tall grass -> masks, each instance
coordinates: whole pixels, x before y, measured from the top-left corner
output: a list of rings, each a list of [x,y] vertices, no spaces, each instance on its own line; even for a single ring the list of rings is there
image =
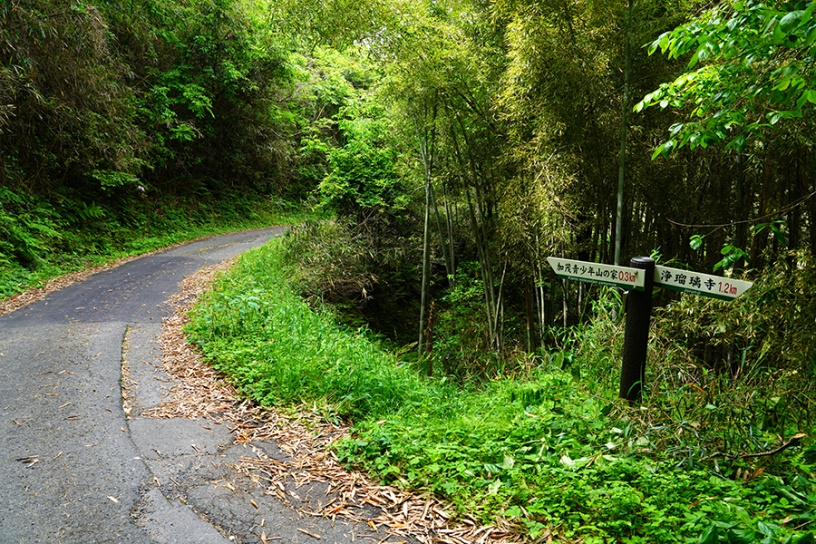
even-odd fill
[[[192,339],[200,344],[217,369],[229,375],[241,392],[259,403],[272,404],[320,401],[331,404],[335,412],[344,417],[361,418],[381,418],[418,399],[425,385],[415,372],[381,349],[362,332],[338,326],[327,312],[315,312],[294,293],[286,280],[287,274],[281,263],[278,241],[243,256],[238,268],[221,282],[195,311],[189,332]]]
[[[461,387],[443,379],[430,379],[379,346],[365,331],[340,326],[330,311],[310,308],[298,296],[290,280],[298,275],[284,258],[280,240],[245,255],[194,311],[189,333],[216,367],[247,396],[264,405],[319,404],[354,423],[352,436],[335,445],[342,458],[387,482],[446,497],[461,511],[479,516],[487,523],[501,515],[519,521],[533,540],[548,529],[569,542],[814,542],[808,530],[816,503],[816,450],[810,445],[787,450],[774,459],[705,458],[693,446],[704,423],[717,430],[717,418],[682,420],[662,417],[688,392],[654,390],[652,396],[667,395],[661,402],[633,410],[616,398],[613,375],[617,366],[613,346],[619,341],[620,325],[599,307],[596,320],[576,333],[574,357],[556,353],[539,360],[523,379],[496,379],[480,386]],[[704,406],[677,413],[695,417],[720,410]]]

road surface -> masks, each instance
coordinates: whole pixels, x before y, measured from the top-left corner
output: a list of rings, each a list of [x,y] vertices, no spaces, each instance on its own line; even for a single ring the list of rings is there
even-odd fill
[[[246,451],[234,443],[225,426],[204,420],[125,418],[122,400],[121,375],[124,339],[138,386],[135,402],[143,408],[158,405],[167,392],[156,339],[169,309],[166,303],[185,275],[259,245],[283,232],[277,228],[211,238],[133,261],[46,296],[43,300],[0,318],[0,543],[183,543],[314,542],[315,538],[302,530],[321,535],[321,542],[359,542],[366,528],[315,518],[306,519],[265,493],[255,484],[237,479],[230,466]]]

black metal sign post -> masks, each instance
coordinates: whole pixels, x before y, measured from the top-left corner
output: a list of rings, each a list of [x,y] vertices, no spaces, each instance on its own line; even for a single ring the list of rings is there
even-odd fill
[[[627,296],[626,309],[626,318],[620,385],[620,397],[634,403],[641,399],[642,387],[644,381],[651,313],[653,302],[653,292],[655,260],[644,256],[631,259],[630,264],[632,268],[642,269],[645,277],[644,291],[630,291]]]
[[[749,282],[655,265],[654,259],[647,257],[636,257],[631,259],[629,267],[616,266],[551,257],[547,260],[559,278],[599,284],[627,290],[626,319],[619,395],[633,404],[641,400],[645,373],[651,313],[653,303],[652,294],[655,285],[672,290],[726,300],[734,300],[753,285]]]

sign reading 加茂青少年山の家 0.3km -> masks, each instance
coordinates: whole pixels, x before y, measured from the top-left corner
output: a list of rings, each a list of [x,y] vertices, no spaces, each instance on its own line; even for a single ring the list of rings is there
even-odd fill
[[[575,280],[625,289],[632,289],[643,291],[645,283],[645,275],[644,270],[616,265],[610,265],[552,257],[546,259],[559,278]]]

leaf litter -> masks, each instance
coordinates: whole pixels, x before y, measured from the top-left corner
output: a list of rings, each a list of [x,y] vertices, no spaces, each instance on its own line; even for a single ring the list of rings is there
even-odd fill
[[[189,320],[187,314],[201,294],[208,290],[216,278],[234,263],[233,259],[203,269],[184,279],[178,292],[168,301],[174,313],[164,320],[163,331],[159,339],[165,369],[175,379],[169,399],[160,405],[142,412],[143,417],[196,419],[207,418],[228,425],[234,436],[235,443],[250,447],[254,455],[243,456],[236,467],[243,474],[265,487],[267,495],[277,497],[305,515],[333,519],[340,518],[369,525],[375,531],[399,538],[413,538],[424,544],[511,544],[525,542],[518,525],[507,519],[499,519],[492,525],[484,525],[471,515],[451,515],[451,508],[435,497],[423,496],[392,486],[380,485],[365,474],[348,470],[339,460],[330,446],[337,440],[350,434],[349,426],[326,421],[307,406],[284,413],[273,408],[258,406],[244,398],[213,369],[203,361],[199,353],[187,341],[183,328]],[[307,484],[327,483],[326,502],[293,504],[288,498],[301,499],[291,487],[297,489]],[[284,460],[271,457],[257,444],[272,442],[289,457]],[[548,533],[535,542],[549,542],[553,536]]]

